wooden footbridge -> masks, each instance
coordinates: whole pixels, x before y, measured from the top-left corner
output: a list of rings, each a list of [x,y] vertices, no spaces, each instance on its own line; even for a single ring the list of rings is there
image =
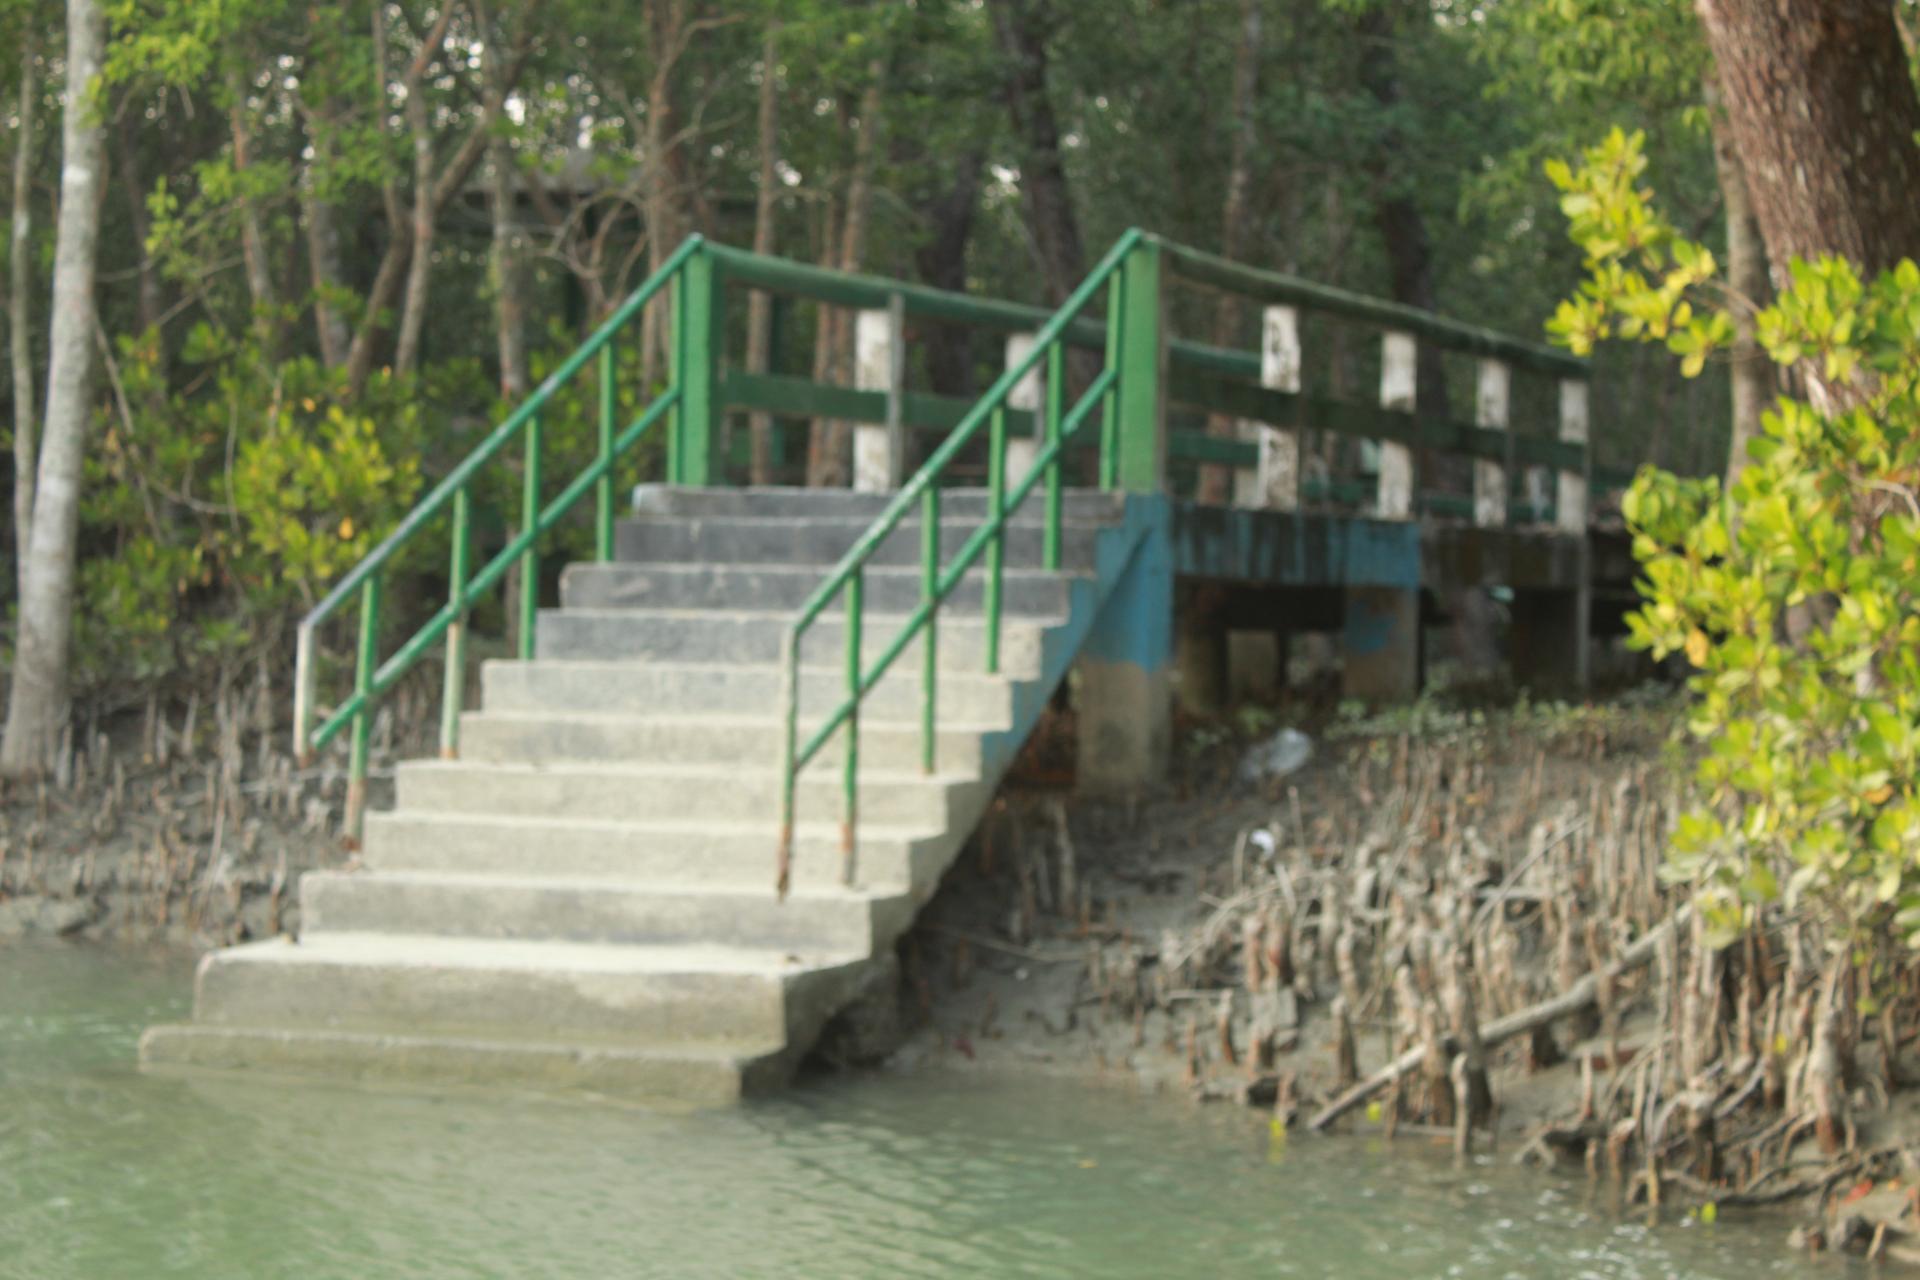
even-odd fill
[[[345,747],[355,868],[303,879],[301,935],[214,952],[200,966],[193,1022],[151,1029],[141,1047],[148,1064],[717,1101],[782,1083],[826,1021],[867,983],[967,837],[1045,705],[1065,685],[1076,704],[1079,785],[1094,791],[1150,786],[1167,765],[1173,699],[1216,700],[1234,665],[1276,665],[1298,631],[1337,634],[1345,691],[1378,702],[1418,691],[1427,626],[1487,591],[1510,603],[1510,660],[1524,682],[1579,688],[1631,574],[1624,539],[1592,519],[1612,484],[1591,466],[1588,368],[1565,353],[1128,232],[1057,311],[839,273],[691,239],[302,621],[293,732],[302,757]],[[746,290],[855,314],[855,384],[834,387],[734,359]],[[436,657],[445,671],[441,758],[401,764],[391,810],[365,812],[372,716],[398,680]],[[851,423],[851,489],[742,488],[748,411],[774,415],[782,442],[820,417]],[[977,400],[923,391],[926,337],[937,325],[993,334],[1001,371]],[[1257,351],[1184,340],[1178,319],[1228,296],[1259,317]],[[515,658],[470,666],[467,630],[517,576]],[[1420,402],[1421,359],[1472,362],[1472,420]],[[639,387],[639,316],[655,302],[670,310],[671,356],[664,388]],[[518,465],[515,531],[483,547],[477,511],[489,473]],[[1336,371],[1377,373],[1377,394],[1340,394]],[[616,496],[655,469],[623,516]]]

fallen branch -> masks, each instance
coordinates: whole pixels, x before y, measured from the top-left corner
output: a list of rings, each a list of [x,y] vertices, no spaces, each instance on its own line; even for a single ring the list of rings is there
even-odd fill
[[[1484,1025],[1481,1029],[1482,1046],[1490,1048],[1578,1011],[1595,1001],[1602,975],[1610,982],[1650,962],[1662,940],[1691,914],[1685,905],[1620,954],[1603,972],[1590,972],[1557,996]],[[1423,1046],[1402,1054],[1372,1075],[1338,1095],[1312,1118],[1308,1126],[1316,1131],[1325,1129],[1341,1116],[1418,1067],[1426,1054]]]

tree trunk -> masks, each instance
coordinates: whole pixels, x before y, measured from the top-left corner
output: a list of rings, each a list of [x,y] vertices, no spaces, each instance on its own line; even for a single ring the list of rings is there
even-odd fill
[[[4,737],[0,739],[0,773],[29,773],[45,767],[56,748],[68,713],[68,681],[80,484],[89,415],[95,317],[94,289],[100,214],[104,127],[94,96],[99,78],[105,22],[99,0],[68,0],[61,196],[57,226],[48,398],[20,608],[16,654]]]
[[[429,154],[425,186],[419,185],[418,127],[409,113],[409,126],[416,143],[416,183],[411,214],[403,210],[393,183],[384,184],[383,197],[391,237],[365,303],[361,325],[351,341],[346,362],[350,393],[357,395],[370,374],[380,323],[406,278],[408,287],[401,323],[403,349],[410,324],[414,331],[411,352],[396,353],[396,366],[407,368],[401,354],[417,356],[420,332],[423,328],[427,293],[423,279],[416,288],[414,260],[430,258],[430,245],[414,245],[413,237],[423,221],[430,230],[451,198],[463,188],[486,152],[493,114],[483,105],[479,118],[436,174]],[[409,105],[420,99],[425,75],[444,41],[453,11],[452,5],[446,7],[401,80]],[[372,6],[374,57],[378,72],[380,118],[390,109],[387,90],[386,31],[382,5]],[[503,83],[510,90],[524,62],[524,40],[516,49]],[[418,268],[422,277],[431,264]]]
[[[833,354],[837,348],[836,331],[843,314],[841,308],[822,303],[816,306],[816,322],[811,370],[812,382],[825,385],[833,380]],[[821,487],[832,474],[827,451],[830,432],[830,421],[816,417],[809,426],[805,484],[809,487]],[[840,221],[838,201],[830,191],[822,202],[818,259],[821,265],[830,269],[837,263]]]
[[[357,396],[371,373],[376,342],[385,314],[396,296],[409,260],[410,227],[401,207],[396,185],[389,176],[381,185],[389,239],[364,302],[361,321],[349,345],[346,368],[350,396]],[[369,6],[372,37],[372,56],[375,69],[375,116],[379,133],[385,139],[388,114],[391,109],[386,18],[386,8],[382,3]]]
[[[36,418],[36,377],[31,346],[31,296],[33,285],[31,226],[31,181],[38,88],[36,81],[36,44],[30,28],[22,50],[18,125],[15,131],[11,224],[9,318],[14,434],[14,521],[16,568],[20,597],[25,596],[27,559],[34,502]]]
[[[925,239],[915,251],[915,263],[920,279],[935,287],[960,292],[967,286],[967,251],[979,204],[980,181],[985,162],[985,151],[976,148],[962,155],[950,170],[952,182],[921,201],[916,210],[926,229]],[[920,327],[930,385],[934,393],[970,399],[975,394],[972,331],[970,326],[929,322]]]
[[[527,395],[530,384],[526,323],[529,312],[526,236],[519,214],[513,146],[506,136],[494,133],[489,140],[490,177],[489,196],[492,225],[492,266],[496,296],[496,320],[500,391],[504,400],[515,405]],[[483,58],[486,100],[485,112],[489,119],[499,119],[508,92],[507,69],[501,61],[501,32],[486,22]]]
[[[443,3],[440,17],[426,39],[404,79],[404,113],[411,142],[414,181],[409,240],[411,248],[399,331],[396,344],[395,367],[401,375],[417,370],[431,280],[432,252],[438,212],[433,200],[434,174],[433,138],[424,91],[425,72],[442,45],[454,9],[451,3]]]
[[[1042,276],[1050,301],[1061,303],[1086,275],[1084,251],[1064,169],[1058,122],[1048,93],[1046,43],[1053,24],[1050,0],[988,0],[993,23],[1008,62],[1004,93],[1022,150],[1020,183]]]
[[[1431,242],[1409,177],[1409,144],[1394,119],[1404,99],[1395,42],[1401,37],[1400,20],[1404,4],[1396,2],[1369,5],[1360,18],[1359,80],[1381,110],[1385,123],[1377,138],[1367,166],[1375,188],[1375,219],[1388,261],[1391,296],[1397,301],[1430,311],[1438,309]],[[1421,411],[1445,414],[1448,396],[1439,352],[1426,343],[1420,343],[1415,402]],[[1409,13],[1413,24],[1433,21],[1423,4]],[[1431,456],[1423,456],[1423,466],[1435,461]]]
[[[120,180],[125,198],[131,234],[137,255],[138,271],[136,311],[138,325],[143,332],[156,326],[164,310],[158,267],[148,249],[150,222],[146,201],[147,185],[140,172],[138,140],[129,117],[124,111],[119,114],[116,124],[116,147]]]
[[[1234,125],[1226,193],[1222,217],[1221,255],[1235,261],[1243,255],[1250,219],[1251,156],[1255,139],[1255,109],[1261,38],[1260,12],[1257,0],[1241,0],[1239,42],[1236,49],[1231,111]],[[1217,304],[1213,340],[1217,346],[1236,346],[1242,309],[1238,296],[1223,293]],[[1209,464],[1201,469],[1197,497],[1203,503],[1223,504],[1229,500],[1232,470],[1226,466]],[[1227,414],[1211,414],[1207,422],[1208,433],[1228,437],[1235,432],[1235,420]]]
[[[1776,0],[1695,0],[1714,59],[1733,140],[1776,281],[1784,278],[1791,260],[1833,252],[1871,274],[1920,253],[1920,149],[1913,140],[1920,129],[1920,103],[1888,0],[1827,0],[1820,4],[1782,5]]]
[[[686,44],[687,0],[647,0],[646,17],[651,46],[655,53],[655,67],[648,88],[645,128],[645,189],[644,204],[651,270],[657,272],[677,247],[683,233],[678,209],[681,192],[679,155],[672,76]],[[660,363],[666,359],[665,297],[652,304],[643,320],[643,377],[650,386]]]
[[[758,186],[756,194],[753,252],[764,255],[774,252],[777,182],[778,63],[777,58],[778,20],[768,22],[763,41],[762,76],[758,96]],[[751,374],[768,373],[771,344],[771,296],[764,290],[752,290],[748,305],[746,367]],[[757,410],[750,416],[750,484],[768,485],[774,482],[772,458],[775,424],[772,414]]]
[[[318,133],[309,132],[313,155],[304,167],[300,196],[313,293],[313,313],[322,360],[327,369],[339,369],[346,364],[353,339],[350,328],[338,305],[346,290],[344,281],[335,203],[322,194],[328,157]]]
[[[252,138],[246,98],[247,84],[243,77],[236,73],[229,77],[229,116],[234,170],[240,186],[239,205],[243,263],[253,307],[255,327],[269,343],[269,355],[273,354],[278,327],[277,304],[264,236],[255,203],[246,189],[247,173],[252,161]]]
[[[877,140],[880,133],[884,68],[877,60],[870,69],[870,80],[861,98],[853,164],[849,181],[838,266],[841,271],[858,272],[864,264],[871,210]],[[836,419],[829,425],[821,484],[830,487],[847,487],[851,482],[853,423]],[[832,329],[832,366],[834,381],[850,382],[853,365],[854,322],[851,315],[841,310]]]
[[[1727,275],[1733,298],[1734,337],[1730,353],[1731,427],[1725,478],[1729,488],[1748,462],[1747,445],[1759,434],[1761,416],[1773,391],[1773,368],[1755,338],[1755,314],[1766,304],[1770,293],[1765,248],[1749,199],[1746,179],[1723,112],[1713,109],[1712,131],[1717,180],[1727,223]],[[1711,83],[1706,96],[1713,107],[1718,95]]]

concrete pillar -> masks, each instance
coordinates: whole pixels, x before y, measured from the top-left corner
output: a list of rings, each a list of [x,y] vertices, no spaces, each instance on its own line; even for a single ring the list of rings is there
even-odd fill
[[[1190,583],[1176,587],[1174,595],[1174,665],[1177,677],[1176,692],[1182,710],[1191,714],[1212,715],[1226,710],[1229,699],[1229,661],[1227,631],[1221,619],[1222,589],[1209,583]]]
[[[1516,590],[1511,607],[1511,668],[1515,683],[1542,695],[1576,694],[1587,686],[1589,666],[1585,592],[1578,590]]]
[[[1508,515],[1508,483],[1506,462],[1479,457],[1473,463],[1473,512],[1475,525],[1484,528],[1505,528]],[[1490,358],[1479,361],[1476,407],[1476,425],[1485,430],[1509,433],[1510,369],[1505,363]],[[1505,447],[1506,457],[1511,457],[1511,439],[1508,435]]]
[[[1173,584],[1173,565],[1169,538],[1170,506],[1163,498],[1153,502],[1151,524],[1095,620],[1080,655],[1076,710],[1078,737],[1078,784],[1083,791],[1096,794],[1136,791],[1163,781],[1171,751]]]
[[[887,492],[899,487],[903,474],[905,447],[901,395],[904,383],[904,310],[898,294],[890,308],[858,311],[855,329],[855,389],[887,393],[887,416],[885,424],[857,424],[854,433],[853,488],[862,492]]]
[[[1233,506],[1289,511],[1298,509],[1301,459],[1298,429],[1244,420],[1238,424],[1238,435],[1258,446],[1257,466],[1235,470],[1233,481]],[[1285,306],[1270,306],[1263,310],[1261,376],[1262,387],[1298,394],[1301,389],[1302,357],[1297,309]]]
[[[1006,481],[1009,491],[1031,472],[1041,443],[1041,430],[1038,424],[1038,416],[1042,409],[1044,392],[1044,362],[1037,361],[1032,369],[1017,381],[1009,393],[1007,403],[1009,408],[1029,411],[1035,415],[1035,433],[1026,437],[1008,436],[1006,457]],[[1007,335],[1005,346],[1006,367],[1010,368],[1029,354],[1036,344],[1036,336],[1027,332]]]
[[[1230,704],[1269,703],[1277,700],[1284,686],[1286,639],[1283,634],[1272,631],[1235,630],[1227,632],[1227,691]]]
[[[1396,587],[1348,587],[1345,594],[1345,611],[1342,633],[1342,678],[1344,695],[1371,703],[1404,701],[1416,697],[1419,691],[1420,659],[1419,591]]]

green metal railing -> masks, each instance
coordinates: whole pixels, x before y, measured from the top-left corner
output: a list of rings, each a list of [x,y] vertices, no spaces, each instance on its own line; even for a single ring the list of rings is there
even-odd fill
[[[1071,448],[1097,451],[1096,483],[1105,490],[1166,492],[1169,458],[1245,467],[1257,457],[1251,442],[1171,427],[1168,402],[1251,421],[1405,444],[1569,473],[1589,464],[1585,442],[1533,437],[1263,384],[1260,354],[1174,339],[1166,332],[1166,276],[1411,334],[1439,346],[1564,379],[1586,377],[1584,361],[1437,316],[1215,258],[1137,230],[1127,231],[1058,311],[796,263],[690,238],[301,620],[297,634],[294,745],[303,762],[342,733],[350,733],[346,830],[357,839],[364,807],[372,717],[379,701],[438,644],[446,646],[440,751],[458,755],[470,611],[518,566],[518,655],[532,658],[538,617],[540,542],[592,492],[594,549],[601,561],[614,555],[615,467],[656,423],[668,419],[666,481],[696,487],[724,482],[719,421],[729,409],[876,424],[938,434],[938,446],[799,611],[785,638],[779,854],[782,890],[790,877],[798,775],[844,730],[841,843],[848,873],[857,844],[860,703],[909,645],[922,636],[921,766],[935,769],[938,611],[968,572],[985,572],[986,670],[999,669],[1006,523],[1037,488],[1044,492],[1043,563],[1057,569],[1062,550],[1063,464]],[[909,389],[897,355],[887,389],[825,385],[772,371],[727,367],[722,319],[729,285],[832,306],[884,310],[897,317],[1035,337],[978,401]],[[447,529],[448,598],[390,657],[380,658],[382,594],[397,554],[432,529]],[[917,508],[921,519],[921,602],[870,660],[866,649],[864,568],[882,542]],[[620,351],[644,309],[666,289],[672,306],[665,386],[624,427],[619,420]],[[801,740],[799,658],[805,633],[837,600],[845,611],[844,698]],[[547,434],[554,398],[594,365],[595,457],[556,497],[543,502],[550,456]],[[519,529],[484,565],[473,566],[474,487],[482,471],[519,443],[521,456]],[[941,485],[953,481],[955,461],[986,433],[988,511],[947,563],[940,556]],[[317,705],[319,630],[358,600],[351,690],[324,714]],[[1028,473],[1009,482],[1006,469],[1011,436],[1033,437],[1039,447]],[[1014,406],[1013,389],[1045,362],[1045,395],[1038,407]]]
[[[449,758],[456,755],[466,677],[465,652],[468,615],[476,601],[520,566],[518,653],[524,660],[533,656],[537,621],[540,541],[592,491],[595,551],[601,561],[614,555],[614,467],[664,415],[676,414],[667,449],[669,478],[688,483],[707,482],[707,433],[682,429],[712,402],[712,362],[704,340],[711,336],[716,283],[702,237],[692,236],[505,420],[447,476],[298,623],[294,723],[295,753],[304,761],[343,731],[351,731],[345,828],[350,839],[358,839],[364,808],[371,722],[376,703],[439,642],[446,643],[440,751]],[[384,663],[377,656],[384,573],[401,549],[420,536],[443,511],[449,511],[449,599]],[[624,428],[617,424],[618,339],[632,327],[649,302],[670,285],[675,341],[666,387]],[[591,363],[596,363],[597,447],[594,461],[549,502],[541,503],[546,440],[541,413]],[[472,572],[472,488],[483,469],[518,439],[524,444],[520,530],[483,566]],[[317,723],[317,630],[356,597],[360,605],[353,691]]]
[[[1102,409],[1098,472],[1103,489],[1119,486],[1151,460],[1128,456],[1122,424],[1158,410],[1149,400],[1158,375],[1158,319],[1129,326],[1128,292],[1158,300],[1146,276],[1157,270],[1157,255],[1137,229],[1124,235],[1043,327],[1025,357],[1012,363],[899,491],[799,610],[785,637],[783,652],[783,729],[780,770],[780,828],[776,882],[782,896],[790,886],[798,774],[844,729],[840,833],[843,879],[852,878],[857,840],[860,703],[912,642],[923,634],[920,733],[922,771],[935,770],[939,607],[968,573],[984,558],[985,671],[999,672],[1004,554],[1008,519],[1038,486],[1044,486],[1043,563],[1048,570],[1060,568],[1063,512],[1062,459],[1097,410]],[[921,600],[871,662],[865,660],[865,567],[881,545],[917,507],[920,519]],[[843,602],[845,695],[802,743],[800,736],[800,662],[804,635],[837,598]],[[987,513],[948,563],[941,564],[941,478],[983,428],[988,438]],[[1010,486],[1006,474],[1009,399],[1017,385],[1045,360],[1046,388],[1039,426],[1041,442],[1026,475]],[[1068,406],[1066,350],[1081,314],[1104,289],[1107,295],[1103,367]]]

